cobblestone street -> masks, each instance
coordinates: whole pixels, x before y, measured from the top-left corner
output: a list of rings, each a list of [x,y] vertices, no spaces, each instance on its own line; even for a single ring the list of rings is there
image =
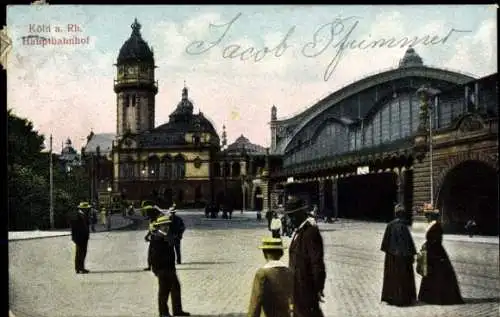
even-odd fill
[[[146,264],[147,245],[143,239],[146,229],[103,232],[91,234],[86,263],[91,275],[75,275],[73,268],[73,255],[74,249],[69,236],[9,242],[9,296],[10,308],[16,317],[150,317],[157,317],[157,283],[153,273],[141,271]],[[446,236],[444,244],[457,273],[466,305],[442,306],[419,305],[408,308],[399,308],[388,306],[380,302],[384,255],[379,249],[385,224],[342,220],[333,224],[320,224],[325,244],[325,259],[327,267],[327,279],[323,309],[326,316],[405,316],[498,316],[500,283],[498,243],[479,242],[473,238],[468,241],[448,240]],[[187,228],[183,242],[183,264],[177,267],[181,284],[184,308],[194,316],[245,316],[254,273],[264,262],[261,252],[257,247],[262,237],[268,234],[265,221],[257,222],[253,214],[235,212],[233,220],[204,219],[201,212],[181,211],[177,214],[185,219]],[[418,248],[423,241],[423,236],[415,234],[415,243]],[[417,288],[421,281],[417,276]],[[286,238],[286,246],[291,242]]]

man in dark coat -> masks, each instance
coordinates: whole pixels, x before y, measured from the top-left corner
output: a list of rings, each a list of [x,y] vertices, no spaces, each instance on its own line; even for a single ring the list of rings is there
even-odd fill
[[[144,210],[146,215],[149,220],[149,229],[144,239],[145,239],[146,242],[150,242],[151,240],[152,227],[155,222],[157,219],[161,214],[161,212],[157,209],[152,206],[148,205],[143,207]],[[150,243],[148,247],[147,260],[147,267],[143,269],[146,271],[150,271],[151,269],[151,246]]]
[[[294,277],[293,286],[294,316],[299,317],[323,317],[323,313],[320,306],[324,296],[323,292],[326,278],[324,259],[323,241],[320,233],[318,227],[311,224],[308,219],[308,207],[303,200],[293,196],[286,204],[284,213],[288,215],[292,223],[297,230],[293,236],[289,251],[289,267],[292,271]]]
[[[405,216],[404,206],[399,205],[395,205],[395,212],[396,218],[389,223],[386,228],[381,246],[381,251],[385,252],[383,284],[381,300],[391,305],[402,306],[410,306],[416,302],[416,290],[413,266],[416,251],[412,237],[408,227],[408,222]]]
[[[177,264],[181,264],[181,241],[183,237],[183,234],[185,230],[185,225],[181,217],[179,217],[176,213],[175,204],[169,209],[171,219],[172,221],[171,227],[173,231],[174,239],[174,247],[176,255],[176,260]]]
[[[423,247],[426,251],[427,274],[422,279],[418,296],[418,300],[429,304],[438,305],[452,305],[464,303],[454,269],[448,256],[442,244],[443,234],[443,230],[439,220],[440,216],[439,210],[433,210],[426,213],[426,217],[428,218],[429,224],[426,234],[426,240]]]
[[[75,244],[76,248],[75,257],[75,270],[77,274],[84,274],[89,273],[84,264],[87,251],[88,242],[89,238],[89,213],[91,208],[90,204],[85,202],[81,202],[77,208],[77,212],[73,216],[71,220],[71,234],[72,240]]]
[[[164,317],[171,316],[168,307],[168,299],[171,292],[172,297],[173,316],[190,316],[190,314],[183,311],[181,297],[181,291],[180,284],[176,272],[174,244],[174,237],[170,226],[172,222],[169,216],[161,216],[151,225],[151,240],[150,244],[151,250],[151,261],[152,271],[158,279],[159,284],[158,297],[158,301],[160,317]]]

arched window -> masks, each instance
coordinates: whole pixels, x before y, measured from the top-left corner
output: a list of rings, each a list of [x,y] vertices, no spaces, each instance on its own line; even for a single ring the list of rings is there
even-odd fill
[[[235,177],[239,177],[240,175],[240,163],[238,162],[234,162],[232,165],[232,175]]]
[[[173,173],[173,165],[172,158],[168,155],[167,155],[162,158],[161,166],[162,168],[162,173],[161,177],[164,179],[168,180],[172,179]]]
[[[213,165],[213,176],[216,177],[220,177],[221,175],[220,164],[217,162],[216,161]]]
[[[157,156],[153,156],[148,158],[148,172],[149,178],[151,178],[158,179],[160,176],[160,161],[158,157]]]
[[[131,179],[135,178],[135,163],[132,157],[128,157],[124,162],[122,162],[120,170],[120,178],[127,179]]]
[[[183,156],[181,155],[179,155],[174,158],[173,167],[173,179],[183,179],[185,176],[185,160]]]

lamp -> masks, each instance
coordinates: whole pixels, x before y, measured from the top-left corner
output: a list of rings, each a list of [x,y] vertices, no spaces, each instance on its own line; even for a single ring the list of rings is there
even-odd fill
[[[427,86],[423,86],[417,90],[417,95],[420,96],[422,104],[421,107],[424,111],[428,111],[428,115],[429,125],[428,127],[429,131],[429,151],[430,173],[430,204],[434,209],[434,195],[433,172],[433,134],[432,134],[434,114],[434,108],[437,108],[437,102],[438,100],[437,95],[440,91]],[[429,101],[434,96],[434,105],[431,105]]]

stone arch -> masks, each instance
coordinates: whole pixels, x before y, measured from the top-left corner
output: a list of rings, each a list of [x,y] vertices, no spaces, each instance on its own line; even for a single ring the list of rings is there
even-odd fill
[[[477,233],[484,235],[498,235],[498,179],[492,166],[483,160],[474,159],[476,160],[465,160],[458,163],[446,174],[439,190],[439,194],[436,199],[435,203],[441,212],[442,219],[444,226],[445,232],[461,233],[465,231],[464,227],[467,221],[473,219],[477,224]]]
[[[240,162],[233,162],[231,168],[232,176],[234,177],[238,177],[240,176],[241,168]]]
[[[263,196],[262,198],[263,193],[262,188],[259,186],[255,186],[253,192],[252,199],[253,197],[253,209],[260,211],[264,210],[263,209]]]
[[[449,174],[449,172],[462,163],[469,161],[478,161],[484,163],[489,166],[498,171],[498,153],[491,154],[480,151],[470,151],[468,152],[461,152],[456,155],[449,158],[447,160],[445,167],[441,169],[439,173],[433,177],[434,187],[434,201],[438,201],[439,195],[447,175]]]

